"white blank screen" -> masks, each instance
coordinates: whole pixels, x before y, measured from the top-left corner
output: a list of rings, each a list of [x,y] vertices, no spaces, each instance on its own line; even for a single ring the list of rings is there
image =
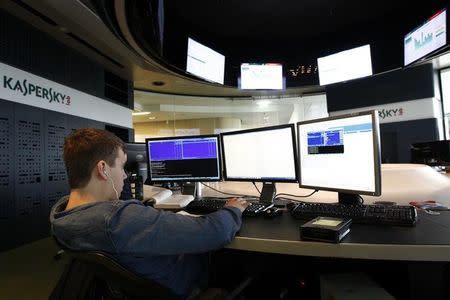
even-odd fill
[[[186,68],[187,72],[191,73],[205,79],[222,84],[224,83],[225,56],[189,38],[188,41],[188,45],[187,64]]]
[[[300,185],[304,186],[361,191],[374,192],[376,188],[375,175],[373,124],[371,115],[364,115],[352,117],[304,124],[298,124],[299,143],[300,181]]]
[[[445,70],[441,70],[441,80],[442,92],[443,100],[444,114],[450,114],[450,69],[443,69]]]
[[[318,58],[318,63],[319,79],[320,85],[324,85],[358,78],[372,75],[372,67],[370,45],[363,46],[344,51],[324,57]]]
[[[227,178],[240,179],[273,179],[296,180],[295,167],[295,161],[292,131],[290,127],[288,128],[276,129],[228,135],[223,135],[223,147],[225,162],[226,174]]]

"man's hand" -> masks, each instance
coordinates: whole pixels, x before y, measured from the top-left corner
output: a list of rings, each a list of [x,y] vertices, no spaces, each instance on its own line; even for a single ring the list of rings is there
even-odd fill
[[[225,207],[229,206],[230,207],[235,207],[239,209],[242,213],[250,204],[250,203],[242,199],[234,198],[227,200],[225,204]]]

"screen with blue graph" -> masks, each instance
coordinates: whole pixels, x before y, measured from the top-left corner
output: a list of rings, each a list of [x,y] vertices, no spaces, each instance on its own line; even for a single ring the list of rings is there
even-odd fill
[[[194,137],[188,137],[166,138],[146,139],[148,155],[148,170],[150,181],[215,181],[220,180],[221,176],[220,167],[220,156],[218,136],[198,136]]]
[[[333,130],[316,131],[312,132],[308,132],[307,136],[308,150],[308,154],[315,154],[338,153],[344,153],[344,148],[343,137],[344,131],[341,129],[331,129]]]

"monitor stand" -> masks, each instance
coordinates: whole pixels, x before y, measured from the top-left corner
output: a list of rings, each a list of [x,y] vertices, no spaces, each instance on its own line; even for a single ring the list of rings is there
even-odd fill
[[[202,189],[201,184],[200,182],[186,182],[182,184],[182,186],[181,193],[184,195],[191,195],[196,199],[197,199],[201,198],[202,192],[201,194]]]
[[[275,183],[271,182],[263,182],[263,186],[261,192],[260,198],[259,201],[260,203],[271,204],[273,203],[273,198],[275,197],[276,193],[276,188]]]
[[[338,195],[338,200],[339,204],[350,205],[357,205],[361,204],[361,199],[360,195],[356,194],[344,193],[339,192]]]

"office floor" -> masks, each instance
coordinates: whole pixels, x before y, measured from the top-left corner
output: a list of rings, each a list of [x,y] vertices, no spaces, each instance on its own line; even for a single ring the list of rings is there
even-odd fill
[[[22,299],[47,300],[57,281],[62,273],[66,262],[64,258],[57,261],[52,258],[58,249],[51,238],[46,238],[20,247],[9,251],[0,252],[0,299],[13,299],[20,300]]]

